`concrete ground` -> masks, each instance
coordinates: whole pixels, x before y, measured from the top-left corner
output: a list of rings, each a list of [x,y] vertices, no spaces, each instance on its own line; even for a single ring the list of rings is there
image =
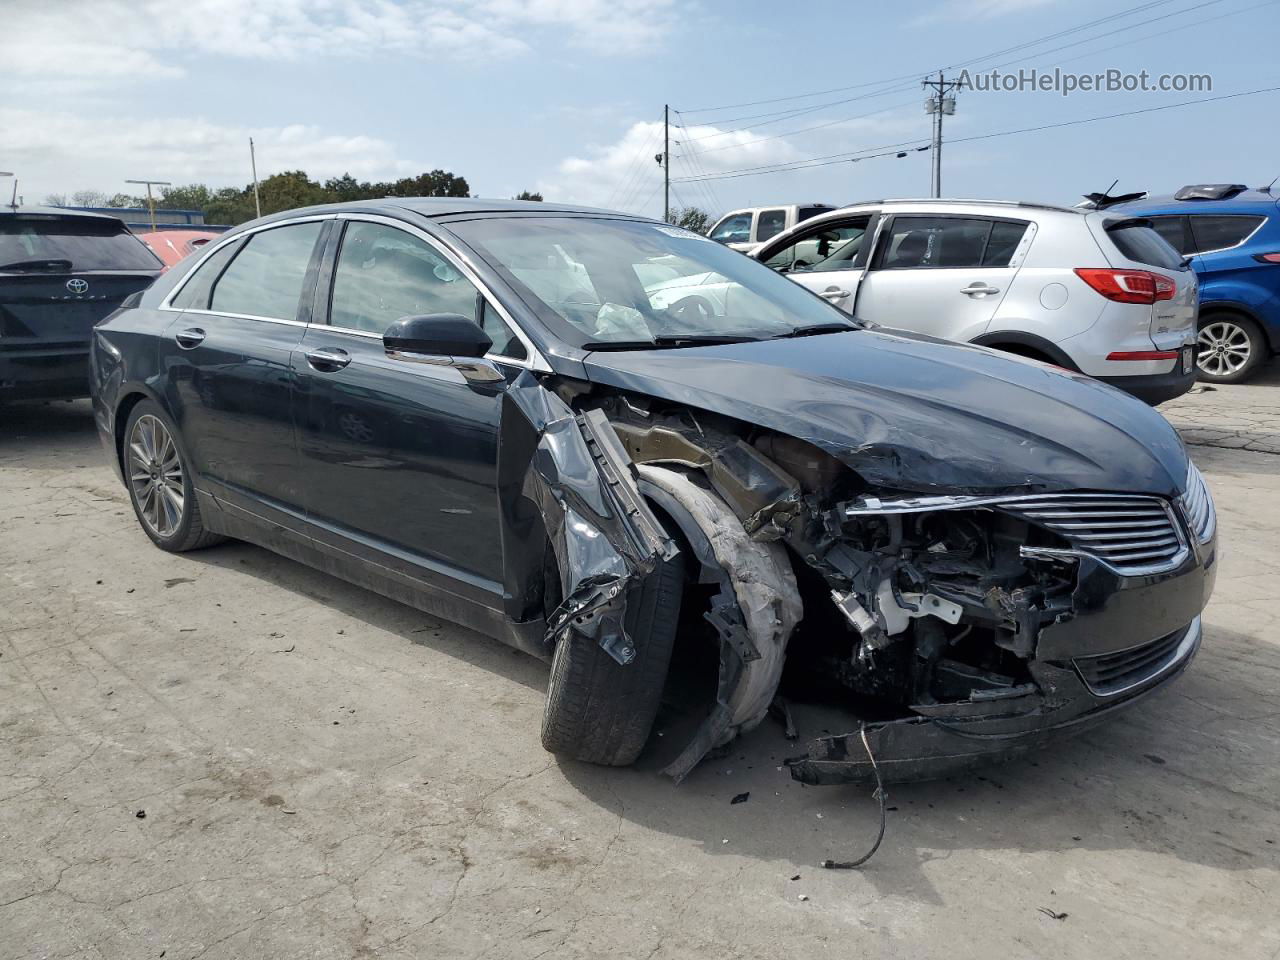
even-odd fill
[[[891,789],[887,840],[862,872],[821,871],[821,858],[854,856],[873,839],[877,811],[866,787],[801,788],[778,765],[796,749],[768,722],[723,760],[703,765],[679,788],[652,772],[557,763],[538,746],[546,667],[485,639],[244,544],[174,557],[151,547],[101,454],[85,403],[11,409],[0,420],[0,958],[585,957],[657,958],[863,956],[915,958],[1280,957],[1280,650],[1275,609],[1280,570],[1280,455],[1239,449],[1276,427],[1280,383],[1272,382],[1199,394],[1170,405],[1170,418],[1208,443],[1192,448],[1216,492],[1225,551],[1202,654],[1176,685],[1063,748],[977,777]]]

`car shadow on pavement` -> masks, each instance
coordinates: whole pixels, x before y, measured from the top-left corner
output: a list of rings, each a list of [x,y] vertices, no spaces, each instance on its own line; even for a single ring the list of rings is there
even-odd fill
[[[412,643],[429,647],[452,658],[501,675],[505,678],[542,693],[546,686],[548,666],[540,661],[478,632],[432,616],[412,607],[248,543],[232,542],[224,545],[183,554],[183,558],[246,575],[285,589],[320,604],[352,620],[402,637]]]
[[[20,445],[27,450],[42,441],[61,442],[81,436],[92,440],[97,436],[89,400],[71,401],[24,401],[0,404],[0,457],[10,455]]]
[[[888,827],[882,848],[861,872],[882,894],[941,904],[929,876],[929,864],[959,851],[984,850],[995,864],[1004,853],[1127,850],[1162,857],[1228,870],[1279,869],[1280,839],[1275,797],[1280,795],[1280,770],[1276,755],[1280,692],[1280,649],[1211,625],[1202,653],[1181,678],[1123,715],[1045,751],[963,777],[887,787]],[[804,740],[824,731],[800,728],[797,741],[787,741],[779,724],[769,719],[718,759],[704,761],[679,787],[654,770],[610,769],[568,762],[559,765],[566,778],[586,797],[641,827],[698,840],[708,853],[777,861],[782,872],[822,873],[822,859],[854,860],[871,846],[879,823],[871,785],[808,787],[792,781],[783,760],[804,753]]]

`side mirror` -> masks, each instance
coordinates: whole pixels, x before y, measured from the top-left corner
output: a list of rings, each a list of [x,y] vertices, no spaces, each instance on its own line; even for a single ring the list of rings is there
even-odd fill
[[[382,338],[387,351],[443,356],[479,358],[484,356],[492,347],[491,339],[474,320],[458,314],[444,313],[403,317],[389,327]]]

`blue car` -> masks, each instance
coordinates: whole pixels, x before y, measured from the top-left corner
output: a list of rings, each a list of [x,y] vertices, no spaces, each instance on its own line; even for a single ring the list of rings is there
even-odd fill
[[[1238,183],[1185,186],[1171,197],[1150,197],[1115,207],[1150,219],[1158,233],[1187,258],[1200,280],[1200,305],[1197,367],[1199,379],[1216,383],[1241,383],[1280,350],[1280,199],[1269,187],[1252,190]]]

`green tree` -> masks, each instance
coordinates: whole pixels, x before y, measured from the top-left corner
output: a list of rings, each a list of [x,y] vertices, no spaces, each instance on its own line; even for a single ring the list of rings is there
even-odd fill
[[[408,197],[469,197],[469,186],[466,179],[440,169],[436,169],[413,178],[403,178],[391,184],[374,184],[377,188],[388,187],[380,196]]]
[[[209,187],[203,184],[190,184],[183,186],[169,186],[160,188],[160,196],[156,203],[157,209],[205,210],[215,194]]]
[[[711,215],[706,211],[694,206],[687,206],[670,211],[666,221],[697,233],[705,235],[712,222]]]
[[[543,195],[539,192],[533,192],[525,190],[520,192],[514,199],[516,200],[535,201],[540,202],[544,201]]]

